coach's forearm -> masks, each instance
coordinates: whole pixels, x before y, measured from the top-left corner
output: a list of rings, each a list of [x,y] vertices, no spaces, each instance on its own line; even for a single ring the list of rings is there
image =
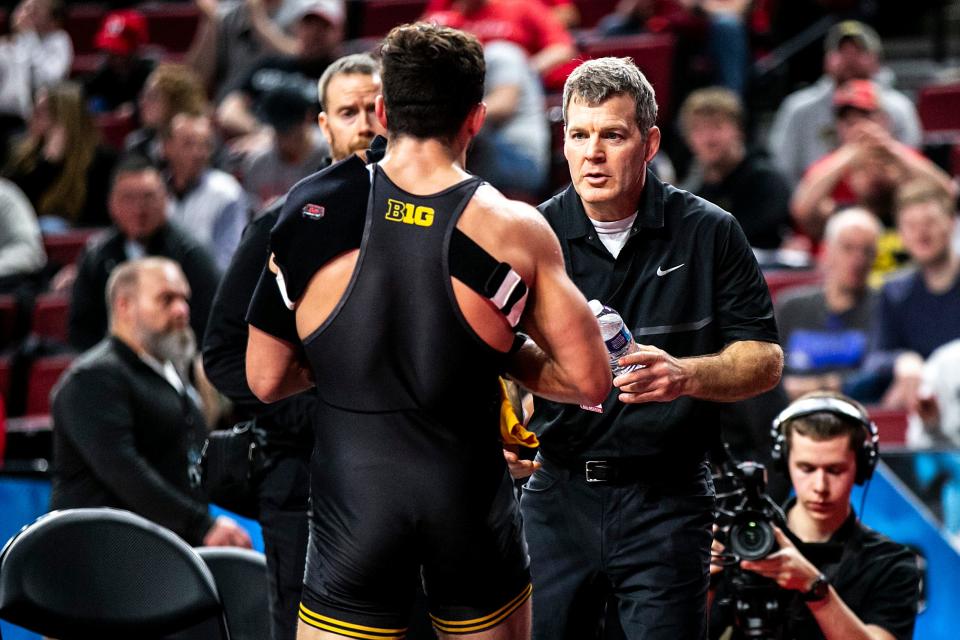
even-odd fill
[[[738,341],[728,345],[719,353],[714,355],[680,359],[683,368],[688,369],[688,384],[683,395],[710,401],[737,401],[752,397],[773,388],[781,378],[783,366],[783,353],[781,347],[775,343],[756,341]]]

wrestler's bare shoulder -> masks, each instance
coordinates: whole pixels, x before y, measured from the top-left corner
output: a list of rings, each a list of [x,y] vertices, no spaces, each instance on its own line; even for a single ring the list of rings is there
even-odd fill
[[[470,214],[471,222],[479,223],[485,226],[499,226],[501,231],[509,231],[513,233],[541,235],[545,233],[552,236],[549,226],[541,214],[532,206],[524,202],[508,198],[491,185],[485,183],[478,188],[473,199],[465,213]]]

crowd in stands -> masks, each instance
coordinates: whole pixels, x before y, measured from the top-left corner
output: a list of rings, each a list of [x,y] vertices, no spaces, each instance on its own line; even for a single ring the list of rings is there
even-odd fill
[[[562,130],[555,115],[563,80],[597,42],[631,56],[655,82],[665,142],[653,169],[734,214],[770,278],[796,270],[810,286],[774,297],[787,364],[783,388],[791,399],[815,389],[839,390],[871,405],[897,409],[910,415],[906,444],[918,447],[960,447],[960,383],[954,374],[960,361],[960,228],[956,223],[957,171],[927,150],[915,99],[884,64],[884,40],[870,24],[878,3],[742,0],[424,0],[389,5],[397,21],[423,18],[474,32],[485,46],[487,119],[467,166],[509,195],[537,203],[563,186]],[[160,255],[178,263],[191,290],[190,326],[201,340],[212,295],[249,221],[296,182],[323,166],[349,141],[337,140],[330,120],[371,122],[353,130],[370,139],[374,114],[355,98],[370,90],[354,76],[339,76],[331,86],[316,87],[330,63],[345,54],[372,50],[391,24],[377,21],[378,0],[199,0],[95,12],[96,20],[60,0],[23,0],[2,14],[0,52],[0,363],[24,375],[32,305],[39,296],[55,294],[67,299],[61,343],[47,349],[77,354],[100,342],[107,331],[105,288],[112,269],[128,259]],[[766,87],[757,72],[789,35],[805,27],[822,66],[819,77],[786,66],[778,88]],[[79,234],[88,242],[66,260],[45,254],[62,238]],[[671,56],[667,70],[656,68],[643,53],[666,42]],[[10,375],[0,374],[8,418],[24,405],[12,397]],[[807,23],[778,32],[797,4],[809,8]],[[158,28],[166,11],[179,17],[173,32]]]

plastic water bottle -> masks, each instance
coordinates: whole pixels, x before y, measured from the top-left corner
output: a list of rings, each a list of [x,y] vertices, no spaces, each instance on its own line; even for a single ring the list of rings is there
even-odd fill
[[[588,304],[597,319],[600,326],[601,334],[609,353],[611,370],[614,377],[629,372],[642,368],[642,365],[632,365],[622,366],[617,363],[620,358],[639,349],[631,333],[616,310],[604,305],[597,300],[591,300]]]

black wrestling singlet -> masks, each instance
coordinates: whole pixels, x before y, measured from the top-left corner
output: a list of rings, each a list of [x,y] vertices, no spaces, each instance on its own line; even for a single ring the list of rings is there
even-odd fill
[[[349,637],[402,637],[421,569],[435,627],[449,633],[471,633],[495,626],[524,602],[530,593],[528,565],[520,518],[499,442],[499,381],[505,357],[484,343],[472,330],[458,308],[451,285],[448,255],[451,233],[481,181],[474,177],[431,196],[414,196],[397,188],[375,164],[365,229],[352,281],[328,320],[302,341],[322,400],[311,472],[313,513],[301,621]]]
[[[442,415],[450,411],[475,413],[497,395],[496,377],[502,364],[500,356],[477,337],[457,309],[450,281],[447,251],[454,225],[482,180],[474,177],[432,196],[412,196],[394,186],[376,164],[372,191],[358,263],[344,299],[328,320],[304,341],[322,399],[330,405],[361,413],[416,410]]]

